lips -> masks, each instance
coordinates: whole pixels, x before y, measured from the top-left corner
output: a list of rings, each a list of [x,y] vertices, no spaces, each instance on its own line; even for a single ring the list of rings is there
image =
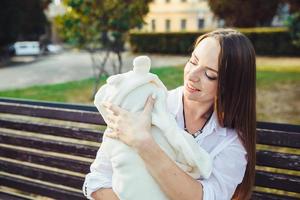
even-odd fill
[[[186,84],[186,89],[187,87],[188,91],[193,92],[197,92],[201,90],[197,89],[192,86],[188,84]]]

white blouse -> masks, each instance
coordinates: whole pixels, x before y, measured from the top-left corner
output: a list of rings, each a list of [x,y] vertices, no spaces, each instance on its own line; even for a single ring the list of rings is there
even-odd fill
[[[218,123],[215,111],[212,116],[204,128],[202,133],[195,138],[196,142],[212,156],[213,160],[213,169],[210,178],[202,180],[197,180],[203,185],[203,200],[230,200],[238,184],[242,182],[247,164],[246,155],[247,154],[241,142],[238,138],[235,130],[221,127]],[[93,192],[101,188],[112,188],[112,172],[113,174],[111,163],[109,159],[105,154],[106,153],[100,148],[97,153],[96,158],[89,168],[91,172],[86,175],[82,190],[85,196],[89,199],[94,199],[89,195]],[[183,108],[182,99],[183,91],[183,87],[178,88],[170,91],[169,90],[167,102],[169,111],[174,115],[179,126],[184,130]]]

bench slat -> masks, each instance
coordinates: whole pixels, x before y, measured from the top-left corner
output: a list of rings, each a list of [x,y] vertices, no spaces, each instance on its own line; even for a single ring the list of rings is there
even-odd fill
[[[299,200],[299,198],[286,196],[279,195],[266,193],[260,192],[254,192],[251,198],[251,200]]]
[[[0,156],[13,159],[16,160],[28,162],[42,165],[46,165],[50,167],[53,167],[81,173],[86,174],[89,172],[90,163],[82,161],[65,158],[52,156],[48,155],[31,152],[26,151],[22,150],[8,148],[0,147]]]
[[[292,170],[296,170],[300,171],[300,156],[298,155],[293,154],[283,153],[268,151],[258,151],[256,154],[257,157],[256,164],[262,166],[266,166],[275,168],[279,168]]]
[[[17,135],[9,134],[0,131],[0,142],[5,144],[9,144],[11,145],[27,147],[43,150],[56,152],[79,156],[90,158],[95,158],[98,148],[96,147],[89,146],[58,141],[48,140],[43,139]]]
[[[259,129],[272,130],[288,132],[295,132],[300,133],[300,125],[288,124],[277,123],[267,122],[257,122],[257,128]]]
[[[266,172],[257,170],[256,173],[255,181],[255,185],[258,186],[264,187],[277,189],[292,192],[299,192],[300,184],[300,177],[291,175],[279,174],[270,172]]]
[[[18,179],[14,177],[5,176],[1,176],[0,179],[0,185],[1,185],[17,189],[39,195],[46,196],[57,199],[83,200],[86,199],[83,195],[82,193],[74,192],[69,191],[58,188],[52,187],[47,186],[49,185],[44,185],[40,183],[28,182],[30,181]],[[60,180],[63,181],[65,180]]]
[[[77,122],[89,123],[92,124],[105,125],[105,123],[102,117],[99,113],[95,112],[84,111],[67,109],[53,108],[37,106],[27,105],[18,104],[6,103],[0,102],[0,113],[16,114],[21,115],[36,117],[46,118],[51,119],[56,119]]]
[[[261,144],[278,146],[283,147],[300,148],[300,129],[299,132],[293,132],[277,131],[269,130],[257,129],[257,143]]]
[[[38,100],[26,99],[14,98],[0,97],[0,102],[9,103],[19,104],[26,105],[30,105],[47,107],[60,108],[65,109],[80,110],[85,111],[98,112],[97,108],[96,107],[91,105],[77,104],[68,103],[56,102],[44,101]]]
[[[65,127],[57,125],[49,124],[44,124],[36,122],[27,122],[18,120],[6,119],[0,119],[0,127],[5,128],[24,131],[41,133],[49,135],[59,136],[85,140],[97,142],[102,142],[102,140],[103,132],[99,131],[82,128],[72,127]]]
[[[81,189],[83,184],[84,179],[80,177],[74,176],[69,175],[43,169],[36,168],[34,167],[17,164],[1,160],[0,161],[1,170],[5,172],[17,175],[19,175],[27,177],[34,179],[38,179],[44,181],[52,183],[59,184],[66,186],[71,187],[78,189]]]
[[[0,191],[0,199],[5,200],[31,200],[31,199],[23,197],[17,196],[12,194],[4,193]]]

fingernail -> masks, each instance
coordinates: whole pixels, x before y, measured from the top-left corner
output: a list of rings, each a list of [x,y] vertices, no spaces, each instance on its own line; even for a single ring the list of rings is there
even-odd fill
[[[156,98],[156,93],[153,93],[152,95],[152,99],[155,100]]]

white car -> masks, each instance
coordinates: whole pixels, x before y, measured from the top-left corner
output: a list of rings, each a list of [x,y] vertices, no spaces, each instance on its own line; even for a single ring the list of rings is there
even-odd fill
[[[47,46],[47,50],[51,53],[58,53],[62,51],[63,49],[60,45],[54,44],[48,44]]]
[[[21,42],[16,42],[14,45],[15,55],[33,55],[39,55],[41,52],[39,42],[35,41],[23,41]]]

